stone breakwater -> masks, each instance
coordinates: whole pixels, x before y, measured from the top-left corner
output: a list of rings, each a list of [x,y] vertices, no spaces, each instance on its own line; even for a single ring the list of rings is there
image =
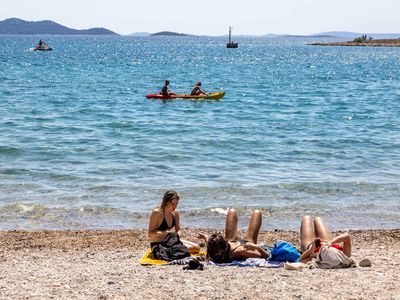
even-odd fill
[[[311,43],[308,45],[329,46],[360,46],[381,47],[400,47],[400,38],[398,39],[391,39],[373,40],[369,40],[362,42],[346,41],[348,42],[338,42],[318,43]]]

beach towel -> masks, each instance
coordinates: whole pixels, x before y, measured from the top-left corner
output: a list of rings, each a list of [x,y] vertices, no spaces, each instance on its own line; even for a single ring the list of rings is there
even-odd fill
[[[139,261],[140,264],[143,265],[165,265],[169,263],[168,261],[155,259],[153,256],[151,249],[148,249],[143,256]]]
[[[174,260],[170,262],[169,263],[169,264],[174,265],[187,265],[194,261],[199,262],[204,262],[206,260],[205,256],[193,256],[195,255],[181,259]]]
[[[355,261],[351,258],[346,256],[343,252],[333,247],[329,247],[328,245],[322,245],[321,249],[316,258],[309,262],[307,264],[309,268],[335,269],[338,268],[346,268],[355,267],[356,265]]]
[[[175,260],[168,263],[171,265],[184,265],[186,266],[182,268],[185,270],[202,270],[204,269],[204,265],[201,263],[205,261],[205,256],[190,256],[192,257],[188,257],[181,259]]]
[[[279,268],[283,266],[283,262],[275,261],[271,261],[267,259],[261,258],[248,258],[245,260],[233,260],[232,262],[228,263],[215,263],[211,261],[208,262],[209,265],[211,265],[223,267],[229,266],[248,267],[254,267],[275,268]]]
[[[154,258],[153,254],[151,249],[148,249],[144,254],[142,258],[138,260],[141,265],[160,265],[179,264],[184,264],[182,263],[177,263],[177,261],[182,261],[180,260],[172,261],[170,262],[165,260],[161,260]],[[206,253],[204,252],[199,252],[201,253],[195,255],[191,255],[191,257],[205,257]],[[188,259],[190,258],[186,258],[184,259]],[[188,260],[187,263],[189,262]]]

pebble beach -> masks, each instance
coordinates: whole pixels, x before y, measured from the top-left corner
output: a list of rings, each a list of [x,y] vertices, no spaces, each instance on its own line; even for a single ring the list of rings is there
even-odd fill
[[[147,249],[147,230],[94,230],[72,231],[0,231],[0,299],[197,299],[328,299],[400,299],[399,275],[400,261],[400,229],[374,230],[349,230],[353,243],[353,257],[357,263],[362,259],[367,258],[372,262],[372,266],[332,270],[310,269],[295,270],[260,268],[218,267],[205,264],[204,271],[195,270],[187,271],[181,266],[141,266],[138,261]],[[279,239],[288,241],[299,247],[297,231],[260,231],[259,241],[271,245]],[[182,229],[182,238],[198,241],[195,237],[200,230]],[[211,233],[209,228],[200,231]]]

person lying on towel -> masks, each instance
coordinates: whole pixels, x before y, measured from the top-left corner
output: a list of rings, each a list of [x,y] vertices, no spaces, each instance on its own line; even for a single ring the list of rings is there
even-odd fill
[[[262,213],[258,210],[253,211],[245,234],[242,239],[238,237],[237,221],[238,223],[237,211],[234,209],[228,209],[226,220],[225,237],[220,234],[214,234],[209,237],[201,232],[197,238],[205,240],[207,247],[207,259],[208,259],[216,263],[228,263],[233,261],[231,260],[237,260],[249,258],[269,258],[269,253],[258,245],[257,244],[257,240],[262,221]]]
[[[345,233],[333,238],[323,221],[322,218],[318,217],[313,221],[311,216],[304,216],[301,223],[300,236],[301,250],[302,254],[300,258],[301,262],[306,263],[312,261],[315,265],[315,267],[324,268],[329,268],[350,267],[354,265],[354,261],[350,258],[352,249],[350,235]]]

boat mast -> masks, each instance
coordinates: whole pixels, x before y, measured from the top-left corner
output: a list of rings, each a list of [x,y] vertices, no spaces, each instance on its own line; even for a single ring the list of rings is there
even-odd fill
[[[238,44],[237,42],[233,42],[232,39],[232,28],[233,27],[229,26],[229,38],[228,42],[226,46],[228,47],[226,48],[238,48]]]

